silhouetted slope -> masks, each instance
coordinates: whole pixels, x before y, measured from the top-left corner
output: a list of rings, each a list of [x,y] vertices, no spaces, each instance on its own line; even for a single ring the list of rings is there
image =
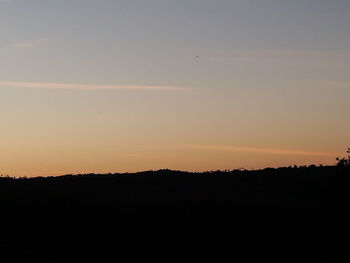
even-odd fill
[[[166,170],[142,172],[133,174],[82,175],[26,179],[17,179],[1,178],[0,183],[0,197],[3,201],[3,205],[11,207],[41,207],[45,208],[106,209],[116,213],[168,213],[172,214],[221,213],[227,214],[234,213],[236,209],[256,209],[260,212],[286,212],[317,213],[340,212],[347,212],[347,207],[338,204],[345,204],[348,197],[347,185],[349,185],[348,168],[334,167],[311,167],[307,168],[289,168],[269,169],[254,171],[244,171],[193,173]]]
[[[338,218],[336,224],[329,219],[335,215],[345,215],[349,213],[350,199],[348,188],[350,181],[348,167],[310,167],[306,168],[286,168],[245,171],[193,173],[166,170],[142,172],[133,174],[81,175],[68,175],[59,177],[24,179],[0,178],[1,219],[3,228],[0,239],[0,247],[14,258],[22,260],[44,258],[44,262],[110,262],[107,258],[120,259],[121,255],[131,258],[138,254],[146,258],[166,260],[170,258],[196,260],[205,259],[215,261],[226,259],[237,261],[255,261],[266,259],[272,262],[340,262],[342,250],[346,250],[348,244],[340,241],[348,235],[347,223]]]

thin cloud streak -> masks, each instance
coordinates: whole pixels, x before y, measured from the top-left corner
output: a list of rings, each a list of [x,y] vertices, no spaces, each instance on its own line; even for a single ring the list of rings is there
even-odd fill
[[[282,155],[286,155],[309,156],[324,156],[335,157],[339,155],[339,153],[325,152],[308,151],[298,150],[280,149],[266,148],[244,147],[229,146],[217,145],[187,145],[189,148],[199,150],[215,151],[224,152],[237,152],[256,153],[261,154]]]
[[[18,43],[13,44],[12,47],[17,48],[24,49],[33,48],[37,48],[47,46],[50,41],[50,39],[48,38],[40,38],[42,39],[38,39],[28,40]]]
[[[119,89],[142,90],[167,90],[182,89],[178,87],[166,86],[153,86],[131,85],[103,85],[81,84],[76,84],[60,83],[38,82],[0,82],[0,88],[30,88],[53,89],[80,89],[84,90],[95,89]]]

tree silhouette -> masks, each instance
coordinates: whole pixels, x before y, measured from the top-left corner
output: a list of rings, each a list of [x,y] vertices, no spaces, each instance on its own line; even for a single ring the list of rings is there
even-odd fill
[[[348,166],[350,166],[350,148],[348,148],[347,151],[348,156],[347,160],[346,158],[336,158],[337,162],[337,166],[343,167]]]

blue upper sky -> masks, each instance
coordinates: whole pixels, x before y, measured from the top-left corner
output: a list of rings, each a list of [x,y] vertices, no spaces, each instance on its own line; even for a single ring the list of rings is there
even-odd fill
[[[174,72],[182,69],[191,70],[193,57],[198,56],[204,58],[212,56],[217,53],[224,55],[234,50],[270,50],[343,51],[348,51],[350,46],[350,0],[298,0],[294,1],[272,0],[181,0],[177,1],[151,0],[130,0],[126,1],[110,0],[99,1],[95,0],[3,0],[0,4],[0,19],[2,59],[0,66],[5,69],[0,73],[0,77],[6,79],[18,79],[20,73],[25,80],[37,80],[35,73],[49,81],[60,81],[81,82],[89,74],[92,82],[109,82],[167,84],[174,81],[178,82],[188,76],[179,76]],[[24,52],[5,49],[10,46],[25,47],[26,44],[40,47],[40,54]],[[37,66],[38,70],[31,69],[33,74],[22,72],[27,63]],[[73,77],[68,73],[56,72],[62,67],[75,71]],[[133,76],[127,72],[131,67],[134,72]],[[180,84],[185,85],[187,81],[183,80]],[[213,67],[221,66],[213,63]],[[48,64],[52,70],[47,69]],[[42,70],[47,74],[41,74]]]

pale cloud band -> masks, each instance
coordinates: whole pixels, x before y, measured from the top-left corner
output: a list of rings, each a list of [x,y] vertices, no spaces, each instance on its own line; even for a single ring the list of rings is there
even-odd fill
[[[23,49],[32,48],[44,47],[48,45],[50,41],[50,39],[48,38],[40,38],[42,39],[25,40],[27,41],[20,42],[12,45],[12,47],[17,48]]]
[[[244,147],[229,146],[219,145],[187,145],[187,147],[191,149],[202,150],[212,151],[225,152],[244,152],[249,153],[266,154],[285,155],[308,156],[322,156],[335,157],[339,155],[339,153],[325,152],[310,151],[298,150],[282,149],[266,148]]]
[[[117,89],[140,90],[165,90],[182,89],[178,87],[164,86],[130,85],[103,85],[81,84],[77,84],[59,83],[37,82],[0,82],[0,88],[31,88],[54,89],[109,89]]]

